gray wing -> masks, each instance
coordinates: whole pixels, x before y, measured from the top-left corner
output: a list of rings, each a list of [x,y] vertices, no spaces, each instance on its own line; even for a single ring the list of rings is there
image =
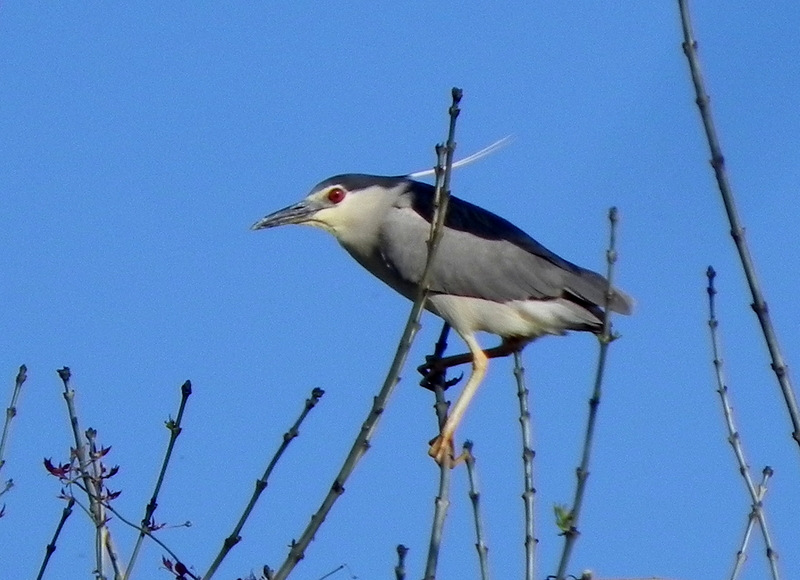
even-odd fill
[[[431,291],[503,302],[512,300],[569,298],[573,297],[593,305],[603,305],[606,282],[600,275],[572,264],[551,252],[508,221],[465,201],[451,196],[445,230],[431,273]],[[414,182],[411,190],[401,198],[382,226],[380,245],[384,260],[402,280],[416,284],[421,278],[427,256],[427,241],[432,217],[432,187]],[[623,293],[615,293],[611,308],[625,314],[630,311],[629,299]]]

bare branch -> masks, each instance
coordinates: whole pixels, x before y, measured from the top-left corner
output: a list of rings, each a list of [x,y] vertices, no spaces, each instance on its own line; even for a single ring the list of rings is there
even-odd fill
[[[396,580],[405,580],[405,558],[409,550],[407,547],[400,543],[396,548],[398,556],[398,563],[395,568],[395,572]]]
[[[607,270],[607,286],[605,297],[602,332],[598,337],[599,346],[598,359],[593,391],[589,401],[589,408],[581,461],[576,471],[577,482],[572,506],[563,524],[565,540],[556,576],[557,580],[564,580],[573,548],[579,534],[578,525],[586,484],[589,474],[588,468],[590,459],[597,413],[602,393],[602,384],[608,347],[616,337],[612,334],[609,304],[613,295],[613,281],[614,267],[617,259],[616,244],[616,228],[618,220],[617,207],[611,207],[608,213],[609,225],[609,245],[606,252]]]
[[[737,552],[734,567],[731,576],[731,580],[736,580],[747,557],[746,551],[751,537],[753,528],[757,517],[756,509],[752,509],[748,515],[748,519],[740,548]],[[765,467],[762,473],[762,480],[758,487],[758,491],[757,495],[759,502],[762,502],[767,490],[766,484],[773,473],[771,467]]]
[[[425,580],[434,580],[436,573],[446,517],[450,502],[449,493],[452,467],[450,454],[448,452],[440,465],[439,489],[434,504],[434,514],[424,576]],[[443,384],[445,380],[445,374],[440,374],[437,381],[432,384],[436,400],[434,405],[440,432],[447,420],[449,404],[445,399]],[[443,328],[443,334],[447,329]]]
[[[717,385],[717,392],[720,397],[728,434],[728,441],[733,449],[740,473],[743,478],[752,502],[751,523],[753,517],[757,519],[767,548],[767,556],[773,580],[779,580],[777,565],[777,554],[774,549],[762,505],[762,494],[756,489],[746,460],[740,435],[734,423],[733,412],[728,393],[728,388],[725,383],[718,330],[719,323],[716,317],[715,308],[715,299],[717,292],[714,285],[716,272],[710,265],[707,270],[708,285],[707,290],[709,305],[709,324],[713,356],[713,363]],[[735,578],[744,560],[744,549],[750,534],[746,534],[742,549],[737,554],[736,560],[731,578]],[[765,485],[768,478],[765,473],[765,479],[761,485]]]
[[[323,389],[313,388],[310,398],[306,399],[304,407],[300,415],[288,431],[284,433],[282,443],[270,461],[261,478],[256,481],[254,491],[245,509],[230,535],[224,541],[219,553],[203,577],[204,580],[209,580],[214,574],[228,553],[241,539],[240,533],[261,494],[267,486],[269,477],[290,443],[299,435],[299,428],[309,413],[316,405],[324,394]]]
[[[0,498],[6,493],[10,491],[15,485],[12,479],[8,479],[3,485],[2,489],[0,489]],[[0,517],[4,516],[4,505],[0,510]]]
[[[66,403],[75,445],[75,454],[77,461],[77,468],[83,483],[83,488],[87,495],[89,502],[89,513],[96,528],[96,560],[97,568],[96,572],[99,578],[104,578],[104,559],[103,555],[109,534],[101,502],[100,491],[91,472],[93,463],[87,451],[87,447],[81,434],[76,410],[74,402],[75,392],[70,386],[71,372],[67,366],[57,370],[59,377],[62,381],[64,388],[63,396]]]
[[[477,475],[475,471],[475,458],[473,452],[473,441],[466,441],[463,445],[463,456],[465,460],[468,476],[470,489],[469,496],[473,507],[473,511],[476,533],[476,548],[478,556],[481,574],[481,580],[489,580],[490,576],[488,566],[488,548],[485,541],[481,511],[480,510],[480,494],[477,483]]]
[[[115,578],[121,580],[123,574],[119,562],[119,558],[108,528],[105,524],[107,520],[103,501],[104,473],[102,458],[106,451],[98,448],[96,439],[97,433],[96,429],[88,428],[85,434],[89,450],[89,468],[92,473],[91,478],[95,484],[98,497],[97,511],[103,523],[97,527],[96,546],[99,562],[103,561],[103,554],[107,554],[112,565]]]
[[[182,430],[181,425],[183,415],[188,398],[192,392],[191,383],[188,379],[181,387],[181,399],[178,412],[175,420],[169,419],[166,423],[166,427],[170,432],[170,436],[161,467],[151,498],[147,505],[141,524],[140,532],[128,563],[127,569],[124,576],[124,580],[128,580],[137,561],[139,553],[145,537],[144,529],[153,530],[153,515],[158,505],[157,500],[171,458],[175,443]]]
[[[427,281],[434,254],[443,234],[445,220],[450,193],[449,183],[453,164],[455,124],[460,111],[458,106],[462,96],[461,89],[452,88],[452,104],[449,110],[450,122],[448,139],[445,146],[436,145],[437,161],[435,170],[436,180],[434,203],[434,214],[431,223],[431,231],[428,243],[428,259],[420,288],[422,299],[427,297]],[[451,474],[451,457],[447,452],[440,466],[439,488],[435,502],[435,506],[424,579],[431,580],[435,578],[445,521],[450,502],[449,493]],[[445,375],[441,374],[432,384],[436,399],[435,407],[440,433],[446,422],[449,405],[444,396]],[[446,345],[446,337],[449,332],[449,324],[444,324],[435,356],[441,357],[443,351],[439,352],[439,345]]]
[[[64,526],[72,511],[75,502],[75,498],[70,498],[63,510],[58,524],[51,541],[46,547],[46,552],[38,574],[35,580],[41,580],[43,576],[52,555],[55,551],[57,546],[57,541]]]
[[[535,536],[535,494],[533,468],[533,461],[535,457],[532,442],[532,432],[528,402],[529,392],[525,384],[525,372],[522,362],[522,351],[517,349],[514,353],[514,375],[516,380],[520,411],[520,420],[522,439],[522,451],[524,482],[524,490],[522,495],[525,517],[525,546],[526,580],[533,580],[535,576],[535,556],[538,540]]]
[[[142,532],[164,550],[178,563],[182,563],[182,561],[175,552],[170,549],[166,544],[153,534],[151,530],[143,528],[127,518],[118,511],[109,503],[101,499],[99,503],[102,503],[104,508],[111,512],[119,521],[135,530]],[[72,495],[71,499],[88,514],[91,515],[89,508],[85,506],[76,498]],[[186,573],[194,580],[200,580],[199,576],[192,573],[187,569]],[[81,490],[85,491],[80,483],[76,481],[75,485]]]
[[[15,385],[12,391],[11,401],[7,409],[2,434],[0,437],[0,473],[5,464],[5,449],[9,434],[12,421],[17,414],[17,403],[21,390],[23,384],[27,378],[27,369],[24,364],[19,367],[15,380]],[[7,486],[6,491],[12,487]]]
[[[324,580],[332,576],[341,570],[345,569],[347,567],[346,564],[342,564],[337,567],[329,572],[318,578],[317,580]]]
[[[678,0],[684,39],[682,46],[688,62],[695,90],[697,104],[708,142],[711,155],[711,162],[730,226],[730,232],[739,255],[742,266],[753,300],[751,305],[758,319],[771,359],[771,367],[775,373],[792,425],[792,437],[800,447],[800,413],[787,366],[784,362],[764,297],[755,270],[754,264],[745,237],[745,231],[739,218],[732,190],[728,178],[724,159],[711,112],[710,100],[705,88],[697,52],[697,45],[692,28],[690,16],[686,0]]]
[[[273,580],[284,580],[303,557],[306,549],[322,524],[336,501],[344,492],[344,485],[360,460],[369,448],[372,437],[389,399],[400,379],[399,374],[405,362],[412,343],[420,327],[419,321],[427,296],[431,265],[434,259],[442,229],[444,213],[449,195],[449,178],[452,167],[452,159],[455,146],[454,138],[455,122],[459,112],[458,104],[462,95],[461,90],[454,88],[452,92],[453,101],[450,110],[450,129],[447,144],[447,162],[442,176],[437,174],[436,185],[436,198],[438,202],[434,214],[434,225],[425,268],[419,284],[418,295],[413,305],[387,376],[347,456],[326,497],[299,539],[293,543],[289,553],[281,568],[276,572]]]

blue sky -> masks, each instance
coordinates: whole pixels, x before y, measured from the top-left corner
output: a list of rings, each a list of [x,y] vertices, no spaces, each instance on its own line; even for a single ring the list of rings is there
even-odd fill
[[[247,230],[256,219],[305,195],[320,180],[343,171],[402,175],[434,164],[433,144],[444,138],[450,87],[465,89],[457,135],[459,157],[512,133],[512,146],[454,175],[453,192],[510,219],[557,253],[588,268],[602,269],[609,205],[620,207],[618,283],[638,301],[635,316],[615,321],[623,338],[612,346],[588,491],[572,572],[590,568],[600,577],[647,576],[710,578],[728,574],[750,505],[727,442],[711,372],[704,273],[710,263],[717,268],[723,346],[735,412],[753,470],[776,469],[765,503],[784,572],[797,568],[800,463],[715,189],[683,54],[676,2],[559,3],[238,3],[81,3],[5,1],[0,8],[0,304],[0,368],[7,391],[20,363],[30,368],[2,477],[16,480],[1,523],[0,561],[6,577],[33,577],[62,507],[57,483],[41,468],[42,457],[66,458],[71,440],[55,368],[71,366],[83,427],[94,426],[120,468],[116,508],[138,521],[152,488],[167,435],[162,423],[177,407],[179,386],[187,377],[195,385],[178,448],[156,518],[172,526],[191,519],[192,528],[166,528],[160,536],[200,573],[205,570],[245,504],[254,483],[313,386],[327,392],[285,457],[219,577],[236,578],[267,563],[277,568],[326,492],[386,372],[410,304],[367,274],[323,232],[297,227],[254,233]],[[692,8],[714,112],[748,237],[788,363],[800,365],[797,238],[800,143],[800,9],[796,2],[721,4],[697,0]],[[294,577],[314,580],[345,562],[359,579],[391,577],[397,543],[407,544],[409,577],[421,577],[438,474],[425,449],[436,428],[430,394],[417,387],[413,369],[431,349],[441,323],[428,313],[402,380],[369,451]],[[534,416],[540,577],[554,572],[560,546],[551,506],[570,500],[597,349],[591,335],[544,339],[525,350]],[[496,361],[457,436],[475,440],[494,578],[519,578],[523,569],[520,439],[510,361]],[[443,578],[478,577],[464,469],[456,469],[440,571]],[[93,566],[90,524],[76,513],[59,543],[50,577],[89,577]],[[761,540],[756,536],[743,578],[765,577]],[[158,577],[161,550],[150,545],[139,564],[139,577]],[[133,534],[118,525],[115,538],[127,555]]]

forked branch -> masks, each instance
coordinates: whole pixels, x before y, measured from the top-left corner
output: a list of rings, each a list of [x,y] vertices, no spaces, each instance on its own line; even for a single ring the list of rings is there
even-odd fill
[[[763,495],[766,489],[766,481],[772,474],[772,469],[764,470],[764,478],[758,488],[754,483],[746,460],[740,435],[734,422],[733,411],[724,377],[723,364],[718,329],[719,323],[716,317],[716,296],[717,292],[714,284],[716,272],[710,265],[707,270],[708,285],[707,289],[709,308],[709,325],[717,390],[721,400],[728,436],[728,440],[733,450],[737,463],[739,472],[744,480],[746,488],[751,499],[752,508],[747,531],[741,548],[737,554],[736,560],[731,578],[735,579],[745,558],[745,552],[749,538],[749,531],[754,519],[758,522],[766,547],[766,553],[773,580],[779,580],[779,575],[777,567],[777,553],[774,548],[762,504]]]

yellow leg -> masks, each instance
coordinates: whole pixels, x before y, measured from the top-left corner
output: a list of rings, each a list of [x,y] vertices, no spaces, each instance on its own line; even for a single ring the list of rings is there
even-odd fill
[[[462,336],[469,349],[472,359],[472,372],[462,392],[456,401],[440,434],[434,441],[428,453],[441,465],[447,455],[453,456],[453,439],[455,431],[485,375],[488,364],[488,358],[472,334]]]

